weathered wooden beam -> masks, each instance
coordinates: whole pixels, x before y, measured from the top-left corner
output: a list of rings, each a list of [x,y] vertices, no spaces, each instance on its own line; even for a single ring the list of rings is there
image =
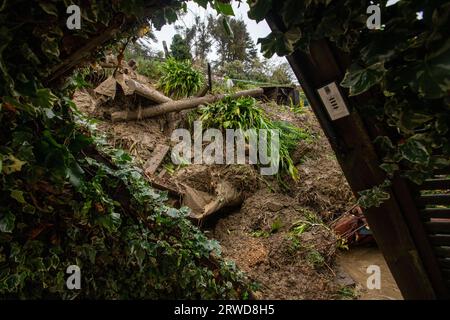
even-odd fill
[[[421,190],[445,190],[450,189],[450,179],[446,179],[440,178],[442,179],[431,179],[427,180],[418,187]]]
[[[147,175],[153,175],[156,171],[162,162],[169,151],[170,147],[166,145],[160,144],[158,144],[155,148],[153,152],[152,157],[148,160],[144,166],[144,170]]]
[[[422,216],[426,219],[435,218],[449,218],[450,220],[450,208],[428,208],[426,209],[422,209],[421,212]]]
[[[427,205],[450,205],[450,194],[434,194],[432,195],[423,195],[419,196],[418,201],[419,204],[424,206]]]
[[[428,231],[433,234],[438,234],[442,233],[446,234],[450,234],[450,220],[446,221],[435,221],[425,222],[425,225]]]
[[[430,240],[432,244],[432,245],[439,246],[450,246],[450,234],[442,235],[444,234],[440,234],[436,235],[430,235]]]

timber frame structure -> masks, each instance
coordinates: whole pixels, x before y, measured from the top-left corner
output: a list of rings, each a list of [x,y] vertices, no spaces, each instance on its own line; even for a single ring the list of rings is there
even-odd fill
[[[405,299],[450,299],[450,194],[428,195],[420,195],[421,190],[450,190],[450,168],[441,172],[436,172],[436,177],[427,181],[419,187],[415,187],[403,178],[395,177],[390,188],[390,198],[379,207],[369,208],[364,214],[389,267]],[[317,90],[333,82],[339,84],[344,77],[345,71],[352,61],[325,39],[316,42],[311,45],[309,54],[297,50],[287,58],[307,97],[311,106],[337,157],[339,163],[354,194],[381,184],[385,179],[385,173],[379,166],[381,162],[373,141],[378,135],[390,135],[384,128],[380,128],[370,119],[364,118],[356,111],[355,105],[364,103],[367,97],[375,93],[370,91],[361,95],[350,97],[344,88],[338,88],[350,111],[350,115],[335,120],[331,120]],[[272,30],[286,31],[281,17],[272,12],[265,18]]]

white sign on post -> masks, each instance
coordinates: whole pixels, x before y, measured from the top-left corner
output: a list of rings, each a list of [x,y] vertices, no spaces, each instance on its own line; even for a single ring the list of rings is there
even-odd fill
[[[327,110],[331,120],[336,120],[344,117],[350,114],[342,96],[335,82],[329,84],[317,90]]]

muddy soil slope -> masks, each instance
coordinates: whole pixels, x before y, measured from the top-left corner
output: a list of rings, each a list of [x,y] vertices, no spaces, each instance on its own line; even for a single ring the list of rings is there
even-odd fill
[[[242,206],[222,210],[201,225],[208,235],[221,243],[224,254],[246,273],[255,286],[255,297],[262,299],[327,299],[354,298],[353,282],[336,266],[335,258],[340,242],[326,223],[352,207],[355,201],[328,143],[311,111],[295,112],[284,106],[279,106],[273,103],[265,103],[260,105],[272,119],[287,121],[307,131],[309,138],[299,142],[297,149],[293,152],[293,157],[300,174],[298,182],[283,176],[281,185],[276,178],[263,177],[252,165],[203,165],[173,166],[168,156],[154,175],[174,189],[184,185],[206,193],[213,191],[218,182],[226,180],[244,196]],[[123,109],[123,101],[118,100],[102,108],[95,107],[94,93],[84,90],[76,92],[74,101],[82,112],[98,120],[98,128],[107,135],[110,143],[128,150],[134,157],[137,165],[143,167],[158,144],[170,145],[170,127],[175,126],[169,122],[176,118],[177,126],[184,126],[186,112],[174,117],[160,117],[124,123],[112,123],[105,116],[106,108]],[[175,205],[181,203],[180,199],[172,199]]]

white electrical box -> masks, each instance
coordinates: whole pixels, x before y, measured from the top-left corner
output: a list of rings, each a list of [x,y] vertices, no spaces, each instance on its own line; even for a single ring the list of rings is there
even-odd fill
[[[335,82],[333,82],[317,90],[320,96],[322,101],[326,108],[331,119],[332,120],[336,120],[344,117],[350,114],[342,96]]]

